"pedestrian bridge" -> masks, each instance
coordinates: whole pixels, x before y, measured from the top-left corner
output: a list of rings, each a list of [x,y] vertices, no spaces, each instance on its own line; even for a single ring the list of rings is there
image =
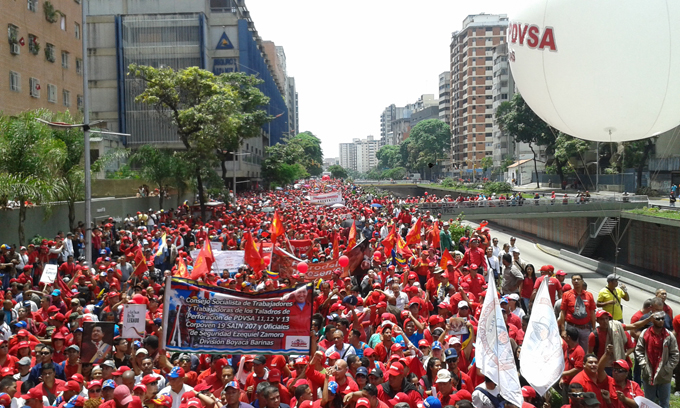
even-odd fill
[[[647,207],[648,203],[647,196],[631,196],[614,199],[597,199],[591,198],[587,203],[577,203],[574,197],[570,197],[565,205],[561,198],[554,200],[543,197],[539,199],[525,198],[522,202],[505,200],[466,201],[462,202],[422,203],[416,204],[420,210],[428,210],[433,214],[441,213],[443,219],[454,218],[462,213],[467,220],[497,219],[510,218],[514,219],[529,218],[537,218],[604,217],[618,217],[621,211]]]

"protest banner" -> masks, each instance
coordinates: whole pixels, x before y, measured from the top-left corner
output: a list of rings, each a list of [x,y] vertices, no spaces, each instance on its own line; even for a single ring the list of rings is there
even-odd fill
[[[298,263],[303,261],[288,252],[284,250],[277,246],[273,251],[272,256],[272,260],[270,270],[274,272],[279,272],[279,278],[289,278],[292,274],[296,273],[296,268]]]
[[[308,354],[311,346],[312,289],[310,284],[287,289],[257,294],[245,293],[224,288],[199,284],[195,281],[174,277],[167,277],[164,302],[163,325],[166,329],[162,347],[170,351],[200,353],[253,354]]]
[[[216,272],[221,272],[226,269],[230,272],[237,272],[239,266],[244,263],[244,255],[245,251],[241,250],[225,250],[227,251],[217,250],[211,245],[215,259],[215,262],[212,266],[212,270]],[[195,250],[190,253],[193,260],[197,259],[200,250]]]
[[[85,322],[83,325],[83,335],[80,350],[80,359],[82,363],[100,364],[109,359],[113,352],[113,342],[115,327],[115,322]]]
[[[313,244],[312,240],[308,239],[302,240],[289,240],[290,244],[293,248],[295,257],[299,257],[304,254],[310,261],[314,255],[313,248]]]
[[[146,324],[146,314],[147,308],[145,304],[135,304],[129,303],[124,305],[123,312],[123,322],[122,337],[127,338],[143,338],[145,334]]]
[[[308,263],[308,269],[305,275],[305,280],[309,281],[313,281],[317,279],[331,280],[333,276],[332,275],[334,270],[339,269],[343,269],[339,264],[337,259],[321,263]]]
[[[358,281],[360,282],[371,267],[372,253],[369,240],[365,239],[343,254],[349,258],[348,270],[350,276],[356,276]]]
[[[57,265],[51,264],[47,264],[46,266],[45,264],[43,271],[40,281],[42,283],[50,284],[54,283],[54,282],[56,278],[58,269]]]

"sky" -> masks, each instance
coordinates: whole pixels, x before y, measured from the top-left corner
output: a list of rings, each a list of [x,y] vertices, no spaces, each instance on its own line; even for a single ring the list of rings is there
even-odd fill
[[[449,70],[449,48],[452,32],[462,29],[462,20],[470,14],[507,14],[510,18],[532,0],[367,0],[346,3],[321,0],[247,0],[246,4],[258,32],[263,40],[269,40],[284,48],[286,54],[287,74],[295,78],[299,101],[300,131],[310,131],[321,139],[324,157],[339,157],[339,143],[351,142],[353,138],[365,138],[370,134],[380,139],[380,116],[385,107],[393,103],[400,106],[415,102],[421,94],[434,94],[438,99],[438,74]]]

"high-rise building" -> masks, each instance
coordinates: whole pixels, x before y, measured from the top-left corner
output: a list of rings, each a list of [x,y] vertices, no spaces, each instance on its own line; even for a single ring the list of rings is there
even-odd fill
[[[0,69],[7,80],[0,81],[0,111],[5,114],[12,115],[28,110],[41,108],[62,112],[68,110],[72,113],[82,109],[83,81],[81,10],[80,2],[65,0],[52,3],[35,0],[3,2],[1,19],[8,29],[8,48],[3,46],[0,52]]]
[[[407,104],[405,108],[413,112],[418,112],[429,107],[438,106],[439,102],[437,98],[435,98],[434,94],[423,94],[415,102],[411,104]]]
[[[272,71],[273,77],[280,92],[285,97],[287,90],[286,61],[285,53],[283,47],[274,45],[276,44],[272,41],[262,41],[262,45],[267,59]]]
[[[392,121],[396,115],[396,106],[393,104],[384,109],[380,117],[381,127],[381,139],[384,140],[384,144],[388,145],[392,144]]]
[[[351,143],[339,143],[340,151],[340,159],[339,157],[340,166],[346,169],[357,171],[357,145],[353,142]]]
[[[169,0],[161,1],[115,0],[86,0],[88,5],[87,30],[88,34],[91,107],[91,120],[104,120],[111,131],[131,134],[126,141],[128,147],[134,148],[147,143],[169,149],[184,149],[169,119],[158,114],[155,108],[135,101],[136,96],[144,89],[144,82],[127,75],[127,67],[133,63],[158,67],[166,66],[177,70],[189,67],[196,67],[218,73],[241,72],[256,76],[264,82],[257,87],[270,99],[267,109],[268,113],[276,118],[262,127],[261,137],[252,138],[245,141],[235,162],[226,164],[226,168],[235,172],[239,181],[257,181],[260,177],[260,167],[264,157],[264,148],[280,142],[289,131],[289,116],[283,88],[277,79],[276,59],[270,60],[243,0]]]
[[[298,98],[298,94],[296,90],[295,77],[287,77],[288,81],[288,92],[286,98],[286,102],[288,106],[289,112],[289,118],[290,134],[293,135],[300,133],[299,122],[299,113]]]
[[[501,103],[511,100],[515,92],[514,81],[510,69],[508,59],[508,47],[506,42],[495,47],[493,54],[493,82],[492,86],[493,106],[493,141],[494,145],[493,154],[493,163],[494,167],[500,167],[503,160],[507,157],[515,160],[515,144],[512,136],[500,129],[496,119],[496,112]]]
[[[452,168],[463,169],[470,172],[481,168],[480,161],[485,157],[493,157],[493,49],[505,41],[505,35],[509,19],[503,14],[479,14],[469,16],[464,19],[462,29],[453,33],[450,50],[451,94]]]
[[[439,74],[439,118],[449,126],[451,122],[450,117],[450,103],[451,71],[446,71]]]

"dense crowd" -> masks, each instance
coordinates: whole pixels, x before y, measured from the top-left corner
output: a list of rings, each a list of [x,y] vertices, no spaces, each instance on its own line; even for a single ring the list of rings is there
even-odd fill
[[[607,276],[607,287],[588,290],[582,275],[555,270],[551,265],[533,265],[523,255],[514,238],[502,244],[487,226],[465,228],[460,239],[450,234],[463,229],[457,221],[419,208],[424,203],[442,201],[434,195],[402,199],[374,196],[355,186],[331,181],[311,182],[305,188],[239,195],[233,204],[211,206],[209,219],[204,220],[186,204],[177,209],[125,215],[120,222],[105,220],[92,230],[92,266],[84,260],[83,227],[27,247],[0,246],[0,274],[5,292],[4,320],[0,328],[0,404],[5,408],[56,406],[69,408],[82,407],[250,408],[306,407],[418,407],[497,408],[515,406],[500,395],[498,384],[482,374],[475,364],[475,340],[481,308],[486,296],[498,296],[517,363],[537,291],[546,279],[562,338],[565,367],[552,398],[540,395],[521,377],[523,408],[544,407],[561,396],[564,407],[637,408],[634,398],[643,395],[667,408],[679,356],[675,333],[680,329],[680,315],[674,318],[663,288],[642,304],[629,322],[623,322],[622,304],[629,301],[627,290],[614,275]],[[214,242],[224,250],[243,249],[247,232],[260,244],[286,245],[286,240],[312,240],[311,250],[294,254],[314,264],[342,256],[355,241],[369,240],[371,255],[365,273],[344,277],[341,270],[315,285],[310,355],[221,355],[168,353],[161,348],[165,276],[180,274],[180,264],[193,266],[192,252]],[[306,281],[304,274],[292,270],[275,278],[246,264],[235,271],[214,271],[199,278],[205,283],[238,291],[259,292],[298,286]],[[112,348],[99,348],[99,359],[81,361],[84,322],[113,322],[117,325]],[[126,339],[119,336],[123,307],[128,303],[147,304],[146,330],[141,339]],[[344,206],[316,206],[306,200],[309,193],[342,190]],[[48,264],[58,265],[55,283],[41,284],[41,274]],[[286,234],[271,242],[273,217],[280,217]],[[493,279],[501,293],[487,293],[488,279]],[[92,329],[92,341],[102,340],[99,330]],[[407,243],[394,246],[394,233]]]

